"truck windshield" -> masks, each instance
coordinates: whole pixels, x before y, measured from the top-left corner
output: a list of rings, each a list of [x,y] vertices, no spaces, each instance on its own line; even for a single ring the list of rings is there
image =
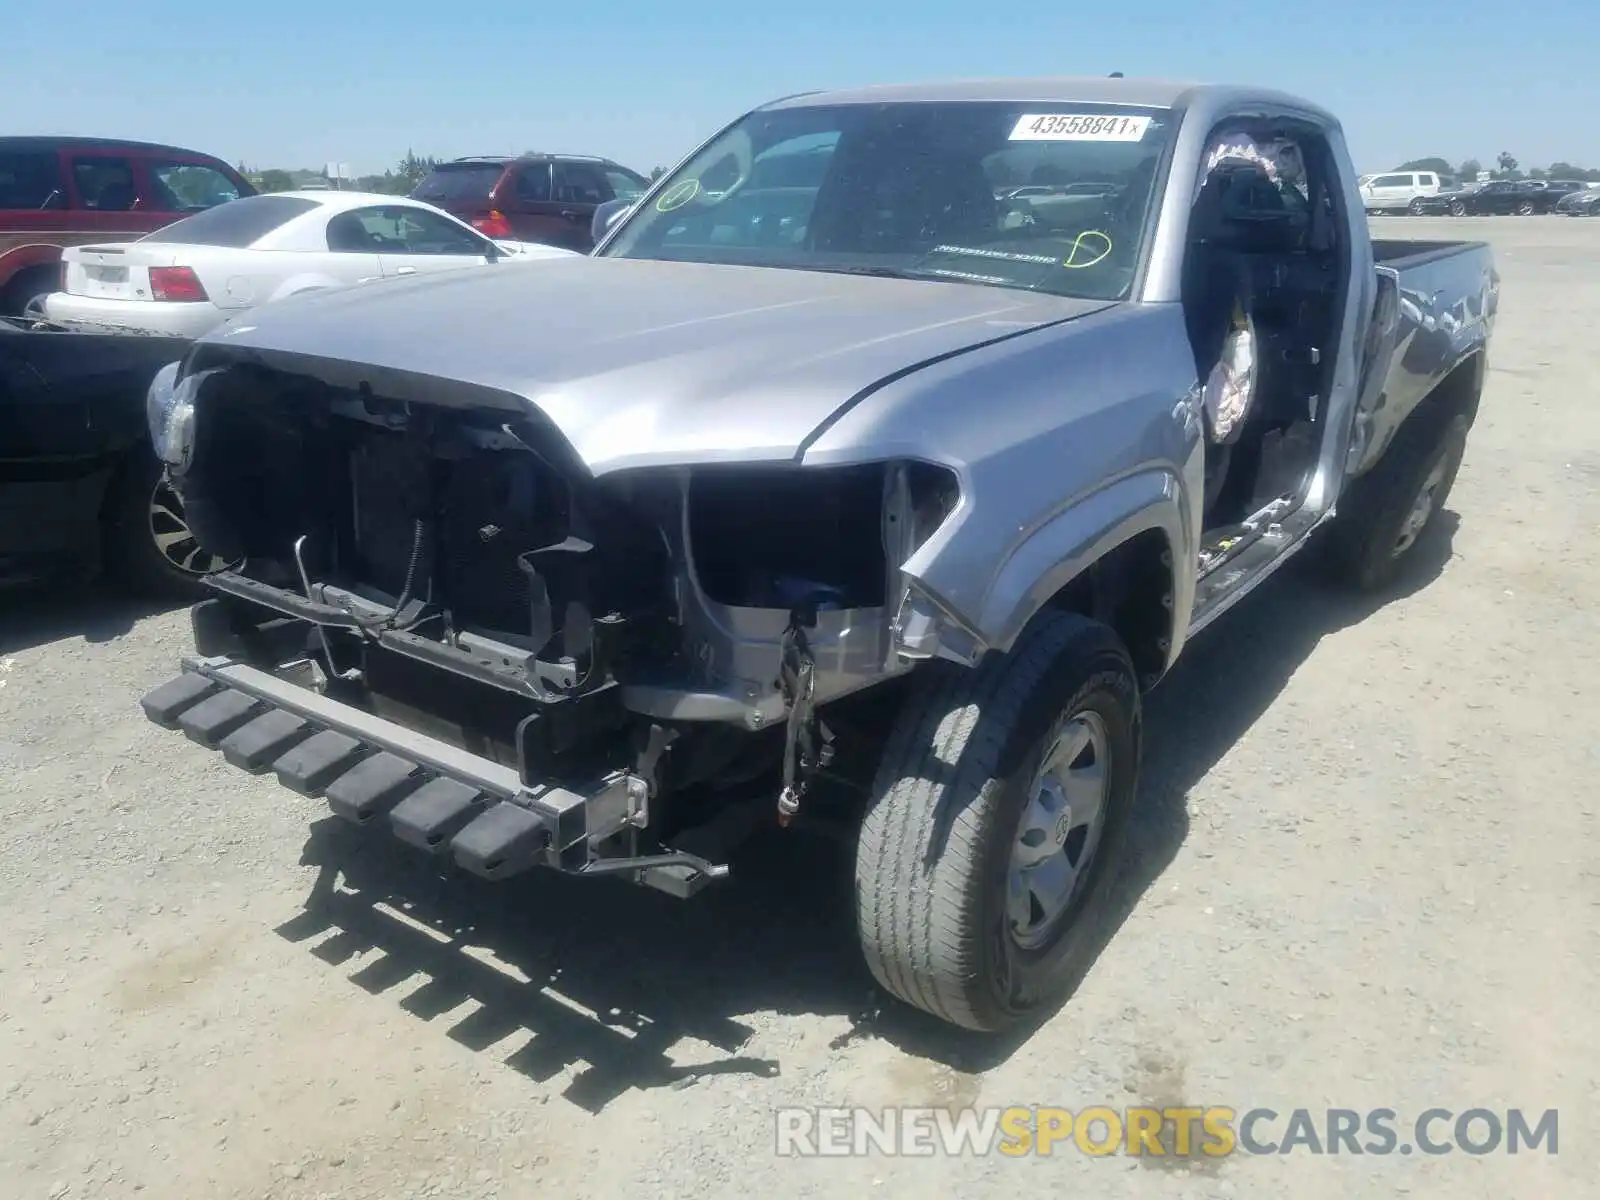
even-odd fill
[[[1138,262],[1158,162],[1172,129],[1170,111],[1111,105],[974,102],[799,105],[752,113],[723,133],[672,174],[611,238],[600,256],[764,266],[971,283],[1098,299],[1126,297]]]

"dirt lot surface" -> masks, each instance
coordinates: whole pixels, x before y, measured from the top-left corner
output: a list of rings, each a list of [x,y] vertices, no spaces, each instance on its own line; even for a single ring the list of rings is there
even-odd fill
[[[1492,239],[1505,282],[1488,394],[1440,535],[1409,585],[1381,606],[1349,604],[1296,571],[1264,588],[1194,645],[1150,703],[1146,783],[1124,919],[1073,1001],[1024,1045],[983,1046],[895,1013],[873,1016],[847,909],[848,864],[833,846],[782,837],[752,847],[730,883],[687,904],[624,886],[543,878],[498,886],[434,880],[417,857],[147,724],[135,701],[175,669],[187,635],[183,613],[131,614],[97,600],[0,601],[0,910],[0,1195],[7,1197],[296,1197],[913,1196],[1273,1197],[1594,1195],[1577,1135],[1600,1093],[1594,780],[1600,771],[1596,533],[1600,523],[1600,220],[1388,218],[1376,224],[1390,236]],[[1060,1149],[1049,1158],[776,1159],[775,1105],[1067,1105],[1396,1109],[1402,1133],[1426,1108],[1561,1109],[1562,1153],[1133,1159]]]

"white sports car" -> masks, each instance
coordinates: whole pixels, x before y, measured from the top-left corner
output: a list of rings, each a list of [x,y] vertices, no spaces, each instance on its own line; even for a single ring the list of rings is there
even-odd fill
[[[240,198],[189,216],[133,242],[85,245],[64,250],[62,289],[44,298],[41,316],[55,324],[108,326],[189,337],[198,336],[244,310],[308,290],[348,286],[376,279],[519,260],[574,256],[576,252],[543,245],[492,240],[439,208],[408,198],[369,193],[306,190]]]

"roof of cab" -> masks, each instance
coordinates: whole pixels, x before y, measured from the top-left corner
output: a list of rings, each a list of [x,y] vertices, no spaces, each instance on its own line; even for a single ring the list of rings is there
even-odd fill
[[[1187,92],[1201,85],[1177,81],[1100,77],[1053,77],[1045,78],[1005,78],[880,85],[806,93],[774,102],[766,107],[777,108],[831,104],[964,101],[1120,103],[1153,107],[1171,107]]]
[[[1194,107],[1199,100],[1218,107],[1258,100],[1309,113],[1336,127],[1338,118],[1303,98],[1266,88],[1162,79],[1112,76],[1064,76],[1056,77],[996,78],[868,86],[830,91],[817,91],[784,97],[761,107],[766,110],[840,104],[965,102],[1118,104],[1161,109]]]
[[[71,135],[0,135],[0,147],[16,152],[62,149],[97,149],[145,151],[166,154],[177,154],[189,157],[214,159],[218,156],[177,145],[138,140]]]

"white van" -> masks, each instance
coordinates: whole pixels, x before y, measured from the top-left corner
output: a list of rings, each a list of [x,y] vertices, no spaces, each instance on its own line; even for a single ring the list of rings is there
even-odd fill
[[[1415,171],[1378,174],[1364,178],[1359,188],[1367,214],[1407,211],[1419,216],[1422,211],[1421,200],[1436,195],[1441,191],[1441,178],[1434,172]]]

